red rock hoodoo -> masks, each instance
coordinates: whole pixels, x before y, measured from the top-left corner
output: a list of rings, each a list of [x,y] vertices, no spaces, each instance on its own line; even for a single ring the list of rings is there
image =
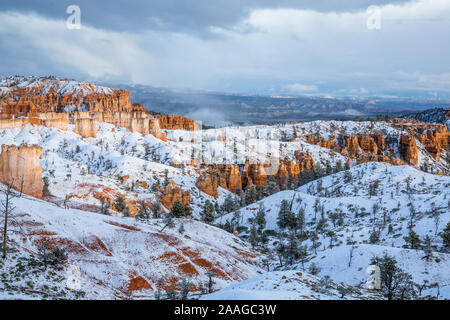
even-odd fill
[[[173,205],[177,200],[181,202],[182,204],[189,205],[191,196],[189,191],[183,191],[174,181],[170,181],[170,182],[165,189],[162,194],[160,198],[161,202],[166,209],[172,210]]]

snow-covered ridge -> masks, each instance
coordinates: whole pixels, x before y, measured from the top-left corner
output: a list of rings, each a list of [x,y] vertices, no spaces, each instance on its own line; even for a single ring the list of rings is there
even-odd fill
[[[51,91],[56,93],[61,96],[64,96],[68,94],[73,94],[73,97],[79,98],[94,94],[103,94],[108,95],[113,94],[115,90],[111,88],[86,83],[71,79],[52,77],[28,77],[16,76],[14,77],[0,77],[0,95],[12,95],[14,90],[26,90],[30,96],[43,95],[50,93]]]

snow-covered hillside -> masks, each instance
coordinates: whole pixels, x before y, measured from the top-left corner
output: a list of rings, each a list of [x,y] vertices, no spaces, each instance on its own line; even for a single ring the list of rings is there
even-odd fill
[[[369,300],[382,298],[379,294],[366,290],[335,283],[327,278],[323,279],[303,272],[291,270],[292,271],[279,271],[269,272],[259,275],[208,295],[201,297],[202,300],[342,300]]]
[[[67,250],[68,260],[66,267],[75,266],[81,270],[81,291],[85,293],[81,297],[88,299],[108,299],[127,298],[135,294],[136,298],[153,298],[154,290],[176,288],[178,282],[182,277],[190,278],[196,291],[208,281],[207,272],[215,272],[217,288],[254,276],[259,269],[260,255],[254,251],[242,240],[220,229],[193,220],[177,219],[172,227],[164,228],[165,224],[162,220],[154,220],[149,224],[137,222],[134,218],[120,218],[71,209],[64,209],[47,202],[24,196],[13,200],[12,204],[15,208],[10,219],[9,246],[15,248],[1,268],[4,280],[0,282],[0,298],[20,298],[27,294],[32,298],[46,298],[45,293],[50,298],[76,298],[76,294],[65,288],[68,275],[63,270],[46,276],[39,268],[32,268],[27,261],[37,258],[39,245],[47,241],[51,246],[61,246]],[[23,277],[16,277],[19,270],[28,274]],[[58,289],[52,290],[45,290],[51,283]],[[184,226],[184,231],[180,232],[180,225]],[[62,295],[58,295],[62,291],[66,292]],[[0,202],[5,198],[0,196]]]
[[[381,133],[387,137],[394,156],[400,157],[399,140],[402,131],[385,122],[359,122],[317,121],[309,123],[246,127],[232,127],[199,131],[166,130],[168,142],[100,122],[97,137],[84,139],[74,133],[74,125],[69,124],[67,131],[29,124],[22,128],[0,130],[0,145],[39,145],[44,149],[40,161],[44,176],[49,180],[47,202],[25,196],[14,200],[15,210],[14,232],[10,234],[11,246],[16,249],[3,267],[3,292],[12,298],[43,298],[42,292],[54,282],[59,283],[46,294],[51,298],[126,298],[134,292],[134,298],[153,298],[161,277],[170,284],[162,289],[173,288],[181,277],[191,277],[197,294],[208,279],[207,273],[211,271],[218,275],[216,289],[225,289],[202,298],[211,299],[285,299],[340,299],[345,290],[345,299],[377,299],[379,295],[364,290],[368,267],[372,258],[386,253],[396,258],[400,267],[410,273],[417,284],[440,284],[423,290],[422,295],[450,299],[450,255],[443,250],[440,234],[450,221],[450,177],[430,174],[417,170],[427,161],[438,172],[446,172],[448,165],[445,161],[447,154],[444,150],[440,161],[435,161],[418,141],[418,162],[416,166],[395,166],[376,162],[357,165],[353,158],[351,170],[339,172],[308,183],[295,190],[286,190],[276,193],[248,206],[217,212],[215,223],[222,227],[228,221],[239,236],[199,221],[207,200],[220,205],[230,199],[242,206],[241,198],[222,188],[218,187],[218,200],[196,188],[196,182],[202,173],[199,166],[185,165],[195,159],[202,163],[217,164],[229,161],[243,164],[246,159],[263,161],[269,157],[295,159],[298,151],[307,153],[319,168],[346,163],[347,158],[337,152],[307,142],[306,136],[311,134],[326,139],[341,132],[348,134]],[[101,214],[100,197],[104,195],[114,200],[117,195],[124,195],[127,201],[156,201],[158,186],[171,179],[184,191],[190,191],[193,219],[176,219],[174,228],[164,228],[163,219],[152,218],[149,223],[142,223],[111,210],[111,216]],[[37,248],[44,241],[66,247],[69,254],[69,263],[81,267],[84,297],[65,290],[65,270],[22,278],[15,268],[36,258]],[[277,247],[288,240],[289,230],[278,227],[277,220],[283,200],[287,201],[293,213],[304,212],[305,223],[297,239],[306,248],[306,256],[280,266]],[[254,218],[259,209],[264,211],[266,222],[264,229],[268,242],[253,249],[249,242]],[[423,240],[429,235],[433,258],[424,260],[424,245],[414,249],[404,248],[410,228]],[[307,273],[313,267],[320,269],[315,276]]]
[[[302,270],[313,263],[321,268],[320,276],[329,275],[332,280],[356,286],[364,284],[368,277],[366,271],[372,258],[386,253],[397,258],[400,265],[412,275],[416,283],[422,284],[425,279],[429,284],[440,283],[440,297],[449,298],[450,276],[450,254],[434,252],[434,258],[429,261],[423,260],[424,254],[423,249],[415,250],[403,249],[406,244],[404,238],[408,235],[410,223],[422,241],[428,235],[435,251],[442,251],[442,240],[439,235],[450,220],[450,177],[427,174],[408,166],[395,166],[379,163],[367,163],[352,168],[348,171],[338,173],[307,184],[294,191],[283,191],[262,200],[241,210],[241,217],[236,222],[235,213],[231,213],[218,219],[218,223],[231,221],[247,228],[243,233],[249,235],[253,219],[261,205],[265,208],[267,224],[265,229],[275,231],[287,237],[287,230],[281,230],[277,223],[281,202],[286,199],[292,206],[292,211],[296,214],[303,209],[305,216],[305,232],[318,234],[314,242],[308,236],[301,245],[306,245],[308,252],[307,263],[282,267]],[[271,237],[269,244],[269,251],[275,249],[280,237]],[[374,230],[378,237],[376,241],[370,239]],[[277,262],[271,266],[278,269]],[[437,296],[437,288],[432,292]]]

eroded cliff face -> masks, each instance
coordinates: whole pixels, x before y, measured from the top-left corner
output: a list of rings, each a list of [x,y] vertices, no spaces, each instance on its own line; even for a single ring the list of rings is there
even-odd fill
[[[418,163],[418,150],[416,140],[410,135],[402,135],[400,139],[400,151],[404,160],[409,164],[410,164],[414,165]]]
[[[182,130],[193,131],[198,130],[198,128],[194,120],[188,118],[184,118],[180,116],[176,115],[157,115],[156,118],[159,119],[159,124],[161,128],[161,129],[176,130]]]
[[[177,200],[181,202],[182,204],[189,205],[191,196],[189,191],[183,191],[174,181],[170,181],[170,182],[164,190],[161,196],[160,195],[160,200],[164,207],[168,209],[168,210],[172,210],[173,205]]]
[[[275,159],[273,165],[276,166],[276,173],[273,168],[269,168],[269,164],[258,163],[253,165],[248,161],[243,165],[240,166],[233,164],[210,165],[202,166],[200,170],[200,177],[198,178],[196,186],[204,192],[217,198],[217,185],[233,193],[240,189],[246,191],[253,185],[263,188],[268,184],[269,175],[273,175],[278,181],[281,188],[286,188],[290,179],[298,179],[299,175],[305,170],[314,171],[317,169],[314,161],[310,155],[297,151],[295,154],[297,161],[286,159],[283,160]]]
[[[26,116],[28,113],[37,112],[49,113],[82,111],[84,109],[94,112],[131,112],[133,107],[129,99],[129,94],[128,90],[106,88],[69,79],[30,77],[8,77],[0,79],[0,86],[4,88],[0,93],[0,103],[2,106],[1,114],[3,119],[11,118],[11,116]]]
[[[306,137],[308,143],[314,144],[337,152],[347,157],[349,164],[351,159],[355,159],[357,164],[361,163],[373,161],[390,163],[396,165],[401,165],[405,163],[396,157],[385,155],[386,149],[386,139],[380,132],[373,134],[345,135],[341,135],[338,139],[340,142],[338,143],[333,135],[327,141],[322,137],[315,137],[313,134]]]
[[[25,194],[42,199],[43,193],[42,170],[40,164],[40,159],[43,149],[38,146],[31,146],[23,145],[19,147],[2,145],[2,148],[0,156],[0,182],[7,184],[12,184],[14,189],[21,191]]]
[[[152,134],[159,139],[166,141],[166,136],[161,130],[158,120],[149,113],[142,105],[132,104],[129,100],[129,92],[125,90],[108,88],[67,79],[28,77],[12,77],[8,78],[0,78],[0,114],[0,129],[6,129],[18,127],[22,127],[27,124],[40,125],[66,130],[69,122],[69,116],[78,128],[76,132],[85,137],[95,137],[94,122],[80,119],[94,119],[99,122],[104,122],[126,128],[132,132],[138,132],[145,135]],[[189,130],[195,130],[195,124],[191,119],[168,116],[162,116],[167,122],[167,126],[180,127]]]
[[[74,132],[84,138],[95,138],[97,137],[98,129],[98,123],[96,119],[85,118],[75,119],[75,128]]]
[[[209,174],[204,174],[206,175],[200,175],[196,182],[196,187],[202,191],[203,192],[217,199],[218,197],[218,193],[217,186],[218,184],[217,177],[213,175]]]

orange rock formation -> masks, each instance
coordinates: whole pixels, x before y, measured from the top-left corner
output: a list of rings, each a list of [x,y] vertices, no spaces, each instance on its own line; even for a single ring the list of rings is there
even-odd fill
[[[172,115],[157,115],[156,118],[159,119],[159,122],[161,129],[165,129],[174,130],[180,129],[190,131],[194,131],[198,129],[198,128],[194,120],[188,118],[184,118],[180,116]]]
[[[75,122],[75,128],[74,132],[84,138],[90,138],[88,137],[96,138],[98,130],[98,125],[97,120],[88,118],[82,118],[80,119],[76,119]]]
[[[2,151],[0,155],[0,182],[7,184],[12,183],[13,188],[24,193],[37,198],[42,198],[43,192],[42,170],[40,164],[40,159],[43,149],[38,146],[31,146],[23,145],[19,147],[2,145]]]
[[[174,181],[170,181],[170,182],[165,189],[162,194],[160,198],[160,200],[164,207],[170,210],[172,210],[173,205],[177,200],[186,205],[190,203],[190,191],[183,191]]]
[[[400,148],[402,156],[408,164],[410,164],[414,165],[418,163],[418,150],[415,138],[409,135],[402,135],[400,141]]]
[[[196,182],[196,187],[205,193],[216,198],[217,200],[218,196],[217,183],[217,178],[214,176],[210,174],[205,174],[207,175],[200,175]]]

